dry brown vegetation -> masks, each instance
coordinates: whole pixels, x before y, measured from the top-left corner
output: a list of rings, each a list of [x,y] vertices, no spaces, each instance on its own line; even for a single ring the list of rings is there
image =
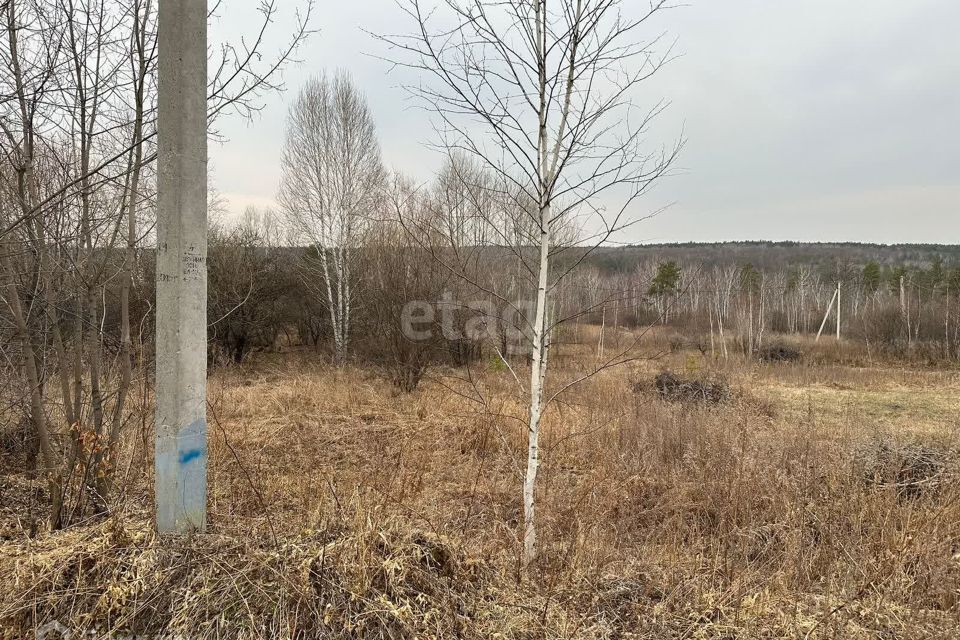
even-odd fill
[[[306,354],[265,354],[250,365],[219,370],[211,380],[210,533],[188,539],[158,540],[149,524],[151,477],[137,474],[144,454],[140,437],[131,435],[121,466],[131,468],[125,503],[115,514],[58,532],[30,534],[28,486],[42,492],[41,483],[12,475],[2,476],[3,537],[0,552],[0,638],[31,637],[34,627],[54,618],[85,629],[183,632],[187,637],[516,638],[948,638],[960,633],[960,493],[956,479],[960,377],[955,371],[838,365],[850,356],[829,343],[818,345],[817,363],[724,362],[689,350],[624,365],[574,386],[547,414],[540,502],[542,553],[529,575],[519,571],[522,524],[520,490],[526,445],[520,397],[512,374],[491,362],[435,372],[414,394],[399,394],[389,381],[364,369],[321,366]],[[731,400],[718,406],[665,402],[641,385],[666,368],[685,378],[726,380]],[[583,373],[594,356],[587,346],[563,345],[555,361],[551,389]],[[669,337],[655,332],[643,344],[650,353],[662,352]]]

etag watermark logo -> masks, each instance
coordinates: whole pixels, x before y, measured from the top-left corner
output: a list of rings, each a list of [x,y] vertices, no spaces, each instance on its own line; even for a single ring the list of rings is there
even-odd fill
[[[444,292],[439,300],[413,300],[406,303],[401,310],[400,325],[405,338],[414,342],[431,340],[438,332],[446,340],[468,339],[477,341],[487,339],[495,340],[502,335],[511,345],[519,345],[528,338],[527,331],[536,309],[535,302],[528,300],[502,300],[499,305],[490,300],[458,301],[448,292]]]

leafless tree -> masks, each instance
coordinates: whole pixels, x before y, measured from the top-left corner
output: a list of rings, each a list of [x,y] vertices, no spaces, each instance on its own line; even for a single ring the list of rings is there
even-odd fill
[[[355,294],[353,269],[358,241],[383,195],[385,175],[373,120],[364,98],[346,73],[338,72],[332,77],[322,76],[307,82],[290,108],[282,161],[283,171],[279,199],[289,224],[301,241],[311,245],[312,251],[307,260],[308,270],[303,282],[314,287],[319,275],[322,288],[314,293],[324,296],[332,326],[335,358],[341,364],[346,357],[349,346],[352,307]]]
[[[664,104],[640,112],[632,102],[636,88],[663,66],[670,56],[670,47],[657,54],[659,37],[647,42],[640,35],[650,18],[668,6],[667,1],[640,4],[616,0],[442,0],[436,5],[415,0],[398,0],[414,25],[412,34],[379,36],[403,58],[399,63],[420,72],[424,82],[408,88],[435,117],[441,147],[474,156],[517,199],[533,230],[529,252],[521,253],[533,284],[534,312],[528,320],[530,359],[527,466],[523,488],[524,516],[524,566],[536,557],[536,479],[540,461],[540,425],[547,401],[544,390],[552,330],[561,319],[552,311],[552,298],[566,275],[590,252],[582,250],[580,258],[558,267],[558,257],[567,247],[557,247],[555,232],[573,219],[584,220],[584,246],[597,247],[640,218],[631,206],[670,166],[680,146],[650,152],[644,149],[644,133]]]

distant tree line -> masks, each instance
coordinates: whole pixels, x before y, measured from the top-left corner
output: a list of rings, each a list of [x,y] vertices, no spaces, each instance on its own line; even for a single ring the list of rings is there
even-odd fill
[[[760,269],[750,263],[735,264],[720,254],[713,255],[715,261],[659,261],[652,255],[634,264],[629,272],[620,267],[612,271],[605,262],[593,263],[596,296],[620,291],[622,302],[618,302],[620,323],[630,327],[656,323],[673,325],[706,344],[712,335],[715,346],[725,339],[731,339],[735,347],[750,355],[776,334],[817,334],[829,309],[827,335],[834,331],[838,309],[841,317],[841,333],[844,338],[861,341],[878,354],[902,356],[914,354],[937,358],[956,358],[960,352],[960,260],[949,265],[937,254],[926,264],[882,264],[873,259],[861,264],[846,262],[797,264]],[[835,299],[839,285],[839,304]]]

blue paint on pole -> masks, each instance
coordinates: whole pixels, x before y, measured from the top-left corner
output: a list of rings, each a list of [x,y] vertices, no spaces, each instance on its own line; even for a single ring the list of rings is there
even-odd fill
[[[201,449],[197,449],[185,452],[180,455],[180,459],[179,461],[181,465],[186,464],[205,455],[205,451]]]
[[[159,530],[166,532],[194,530],[204,530],[206,522],[206,468],[207,464],[206,419],[199,419],[180,429],[172,439],[158,439],[156,456],[157,482],[178,499],[157,502],[157,522]]]
[[[206,517],[206,473],[207,461],[206,420],[201,418],[179,431],[177,438],[177,453],[179,465],[178,474],[178,489],[181,493],[183,509],[181,516],[189,525],[197,529],[204,529]]]

